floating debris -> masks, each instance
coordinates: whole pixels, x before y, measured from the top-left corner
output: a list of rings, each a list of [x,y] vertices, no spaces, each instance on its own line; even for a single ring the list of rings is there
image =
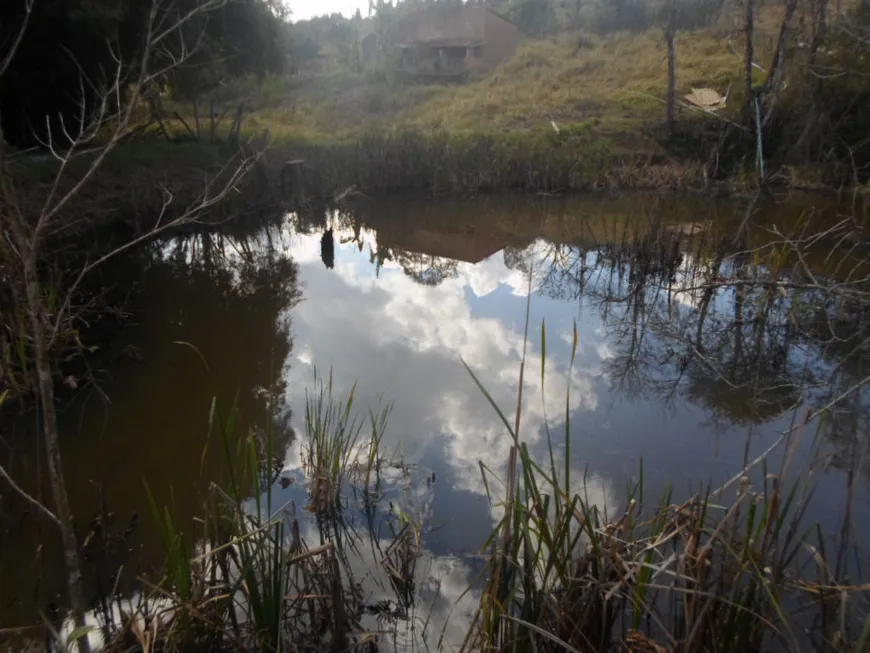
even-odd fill
[[[727,99],[727,95],[723,96],[713,89],[709,88],[693,88],[691,93],[685,95],[684,98],[691,104],[702,109],[709,111],[714,111],[725,108]]]

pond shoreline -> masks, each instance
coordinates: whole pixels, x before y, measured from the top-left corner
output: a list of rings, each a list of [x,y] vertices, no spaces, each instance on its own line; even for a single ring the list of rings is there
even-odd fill
[[[583,134],[549,133],[502,138],[408,131],[391,134],[372,134],[346,143],[276,143],[265,150],[228,198],[187,229],[221,229],[238,220],[249,221],[250,214],[279,216],[291,211],[311,215],[331,209],[356,196],[374,197],[418,191],[440,197],[502,195],[532,196],[546,199],[650,193],[657,195],[729,198],[784,192],[809,192],[841,197],[847,188],[810,181],[811,175],[794,174],[791,182],[781,177],[763,187],[735,179],[711,180],[700,161],[660,155],[615,156],[602,142],[588,140]],[[167,142],[150,137],[121,145],[67,209],[67,226],[52,235],[48,258],[69,248],[69,244],[98,241],[117,243],[147,232],[159,215],[168,192],[172,194],[173,206],[184,207],[202,197],[204,180],[225,174],[223,166],[239,149],[228,145],[187,141]],[[56,168],[51,159],[20,157],[12,168],[25,210],[34,213],[51,185]],[[65,264],[63,256],[53,264],[75,270],[76,255]],[[84,154],[80,165],[71,167],[70,182],[88,162]],[[66,292],[63,282],[56,290]]]
[[[763,184],[740,161],[718,170],[684,146],[667,153],[620,149],[604,137],[558,132],[503,134],[406,131],[374,132],[346,140],[278,140],[270,142],[253,168],[238,186],[248,204],[254,200],[277,207],[296,203],[302,198],[329,202],[351,189],[363,193],[423,190],[438,193],[515,192],[537,194],[564,194],[641,191],[707,193],[719,196],[763,190],[829,192],[864,191],[850,176],[831,171],[831,166],[784,166]],[[121,145],[89,183],[87,193],[70,211],[85,228],[129,220],[119,215],[125,212],[140,218],[160,208],[162,187],[179,194],[179,205],[199,191],[204,177],[221,174],[221,168],[239,149],[224,142],[209,143],[178,138],[168,141],[149,135]],[[37,206],[57,170],[50,159],[20,157],[11,171],[27,205]],[[250,139],[250,147],[259,147],[269,139],[268,132]],[[102,202],[112,203],[114,209],[108,212]]]

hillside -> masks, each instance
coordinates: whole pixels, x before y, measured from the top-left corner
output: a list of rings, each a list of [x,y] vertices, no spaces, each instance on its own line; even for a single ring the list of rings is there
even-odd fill
[[[575,32],[544,39],[525,39],[513,57],[483,77],[458,85],[405,85],[394,81],[381,69],[353,75],[345,71],[292,80],[281,89],[276,84],[261,91],[256,109],[246,125],[253,131],[267,129],[278,138],[343,140],[366,132],[413,128],[424,131],[443,130],[452,133],[511,133],[558,129],[595,134],[629,148],[654,147],[643,134],[644,128],[664,122],[667,73],[665,40],[660,29],[652,29],[640,34],[626,32],[604,37]],[[681,31],[677,37],[677,91],[681,95],[698,86],[710,87],[733,98],[742,81],[742,42],[735,40],[733,31],[722,28]],[[696,117],[699,113],[683,109],[682,118]],[[766,54],[762,43],[759,58]]]
[[[277,153],[275,166],[302,159],[309,168],[304,185],[314,184],[325,195],[352,187],[383,191],[396,188],[513,189],[541,192],[603,188],[698,188],[716,181],[729,185],[755,184],[761,175],[800,187],[836,186],[855,178],[855,167],[870,161],[870,151],[862,145],[866,130],[860,109],[868,94],[863,43],[844,30],[851,17],[841,12],[831,16],[825,42],[813,38],[813,24],[804,5],[791,18],[783,45],[781,70],[774,64],[786,7],[759,3],[753,24],[753,84],[763,96],[763,143],[755,139],[755,120],[746,112],[745,29],[740,7],[720,5],[714,20],[705,17],[675,31],[675,84],[678,103],[673,132],[665,128],[668,80],[668,59],[665,31],[658,19],[648,20],[641,29],[598,34],[577,28],[542,37],[524,36],[514,55],[487,73],[473,72],[464,83],[404,83],[386,56],[361,66],[358,58],[328,60],[316,73],[299,65],[290,75],[244,79],[223,85],[214,101],[219,114],[234,116],[243,105],[245,133],[259,138],[267,133]],[[682,101],[694,88],[710,88],[728,99],[724,106],[712,114]],[[190,106],[179,103],[172,109],[190,116]],[[763,166],[758,166],[758,149],[763,150]]]

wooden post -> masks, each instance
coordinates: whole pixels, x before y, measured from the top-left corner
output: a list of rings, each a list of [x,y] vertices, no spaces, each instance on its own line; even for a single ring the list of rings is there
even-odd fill
[[[230,136],[229,140],[233,142],[238,143],[240,139],[240,129],[243,118],[244,106],[244,101],[241,101],[237,109],[235,119],[230,131]]]
[[[751,115],[753,99],[753,90],[752,75],[754,52],[754,46],[753,42],[754,34],[754,14],[755,0],[746,0],[745,25],[745,57],[744,61],[746,117],[751,119]]]
[[[197,140],[201,139],[201,129],[199,113],[198,108],[198,103],[196,97],[194,97],[193,102],[193,109],[195,124],[196,132],[195,137],[196,135]]]
[[[669,22],[666,31],[668,66],[667,111],[667,126],[669,138],[673,138],[675,134],[676,108],[676,69],[675,57],[676,12],[674,0],[671,0]]]
[[[215,120],[215,114],[214,101],[212,98],[209,105],[210,131],[210,142],[213,144],[215,141],[215,127],[216,129]]]

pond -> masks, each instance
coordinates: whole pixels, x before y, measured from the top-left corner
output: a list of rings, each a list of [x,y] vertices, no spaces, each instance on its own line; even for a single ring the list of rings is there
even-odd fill
[[[122,281],[135,293],[128,326],[105,347],[110,365],[94,367],[62,410],[62,446],[72,507],[86,543],[89,595],[104,595],[159,567],[164,555],[144,486],[195,533],[208,483],[225,481],[224,464],[209,421],[237,406],[239,434],[274,428],[282,462],[282,481],[274,490],[295,505],[309,544],[323,539],[314,520],[306,517],[304,406],[316,375],[330,380],[335,397],[353,397],[359,412],[391,404],[383,446],[393,467],[378,533],[361,535],[353,561],[365,605],[400,619],[403,640],[461,643],[478,599],[468,589],[481,569],[481,548],[498,520],[501,488],[491,480],[505,474],[512,439],[465,364],[513,424],[522,379],[521,437],[539,461],[553,454],[594,504],[615,512],[642,473],[647,495],[658,496],[670,486],[677,498],[724,484],[789,430],[798,434],[750,473],[754,480],[787,464],[798,470],[815,461],[810,519],[832,534],[843,524],[848,484],[858,487],[848,508],[854,525],[870,524],[866,487],[866,361],[854,318],[843,336],[827,304],[812,304],[812,283],[758,284],[772,269],[768,253],[791,237],[805,243],[810,212],[819,230],[838,223],[842,209],[832,199],[802,196],[765,201],[748,214],[746,200],[635,195],[617,198],[429,197],[409,196],[357,200],[338,211],[291,214],[260,226],[234,225],[232,231],[184,236],[155,244],[139,254],[138,273]],[[10,497],[4,500],[0,541],[0,624],[22,626],[38,622],[37,611],[59,609],[64,586],[58,538]],[[372,542],[386,536],[398,513],[418,525],[422,546],[413,593],[389,583]],[[817,239],[797,258],[784,254],[775,274],[788,281],[799,267],[813,280],[854,278],[867,255],[853,248],[832,258],[833,240]],[[0,455],[24,487],[38,492],[44,475],[32,418],[6,424]],[[845,396],[820,419],[796,428],[839,395]],[[366,520],[359,513],[351,532]]]

